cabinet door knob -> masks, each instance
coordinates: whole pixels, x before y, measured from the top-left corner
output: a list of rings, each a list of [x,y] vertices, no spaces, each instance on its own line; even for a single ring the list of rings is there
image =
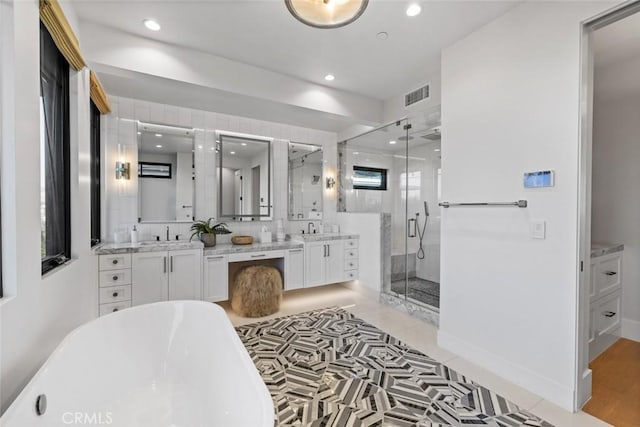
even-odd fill
[[[118,292],[114,292],[112,295],[114,298],[118,296]]]
[[[617,272],[611,271],[607,271],[603,273],[608,276],[612,276],[617,275]]]
[[[116,265],[117,263],[118,265],[118,260],[116,259],[115,258],[112,262],[112,264]]]
[[[616,315],[616,313],[611,311],[606,311],[602,313],[604,316],[610,318]]]
[[[118,280],[118,276],[116,275],[115,274],[112,278],[113,281],[117,281]]]

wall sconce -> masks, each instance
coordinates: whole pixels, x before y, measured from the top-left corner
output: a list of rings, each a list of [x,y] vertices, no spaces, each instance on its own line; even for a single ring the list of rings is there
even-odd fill
[[[336,183],[334,178],[333,177],[330,177],[326,178],[326,188],[329,189],[333,189]]]
[[[117,180],[124,179],[129,180],[130,178],[130,163],[128,162],[120,161],[116,161],[116,166],[115,170],[116,178]]]

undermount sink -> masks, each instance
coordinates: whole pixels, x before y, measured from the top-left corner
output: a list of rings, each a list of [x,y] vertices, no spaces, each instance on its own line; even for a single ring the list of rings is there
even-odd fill
[[[306,241],[321,240],[326,237],[336,235],[336,233],[314,233],[310,234],[304,233],[306,234],[295,234],[291,235],[291,240],[301,240]]]
[[[164,240],[156,241],[158,240],[154,240],[152,241],[143,241],[138,243],[139,246],[152,246],[165,245],[186,244],[191,242],[188,240],[170,240],[168,241]]]

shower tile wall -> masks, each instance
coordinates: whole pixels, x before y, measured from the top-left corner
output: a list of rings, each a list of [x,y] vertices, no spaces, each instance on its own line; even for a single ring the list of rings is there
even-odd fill
[[[137,155],[137,120],[195,128],[196,218],[217,217],[215,138],[215,130],[237,132],[275,138],[273,145],[273,175],[274,183],[272,196],[274,209],[273,219],[283,218],[288,231],[296,231],[305,225],[301,222],[287,221],[287,172],[288,140],[292,141],[322,145],[324,150],[323,183],[326,176],[335,176],[336,166],[336,133],[301,127],[161,104],[121,97],[110,96],[112,111],[103,122],[101,133],[103,144],[103,194],[106,210],[102,223],[103,241],[112,241],[114,232],[120,230],[130,230],[137,222],[137,213],[138,184],[136,171]],[[157,235],[164,236],[168,224],[172,236],[179,234],[188,238],[190,224],[165,223],[161,224],[138,224],[140,240],[148,240]],[[115,180],[114,165],[119,156],[118,144],[127,147],[125,158],[132,166],[131,180]],[[233,232],[257,235],[264,224],[275,231],[275,223],[271,221],[231,222]],[[335,221],[336,205],[335,192],[324,191],[323,196],[324,222]],[[221,236],[220,241],[225,241],[229,237]]]

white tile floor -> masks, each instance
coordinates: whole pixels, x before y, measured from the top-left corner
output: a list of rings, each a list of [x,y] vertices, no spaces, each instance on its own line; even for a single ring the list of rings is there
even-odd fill
[[[270,316],[256,319],[241,318],[232,312],[228,303],[220,304],[225,308],[232,323],[237,326],[325,307],[337,306],[345,309],[362,319],[387,332],[435,359],[510,400],[521,407],[559,427],[578,427],[607,426],[610,425],[583,412],[571,413],[566,411],[530,392],[484,369],[437,346],[437,331],[436,327],[378,302],[375,297],[340,285],[331,285],[320,287],[287,292],[284,296],[280,312]]]

